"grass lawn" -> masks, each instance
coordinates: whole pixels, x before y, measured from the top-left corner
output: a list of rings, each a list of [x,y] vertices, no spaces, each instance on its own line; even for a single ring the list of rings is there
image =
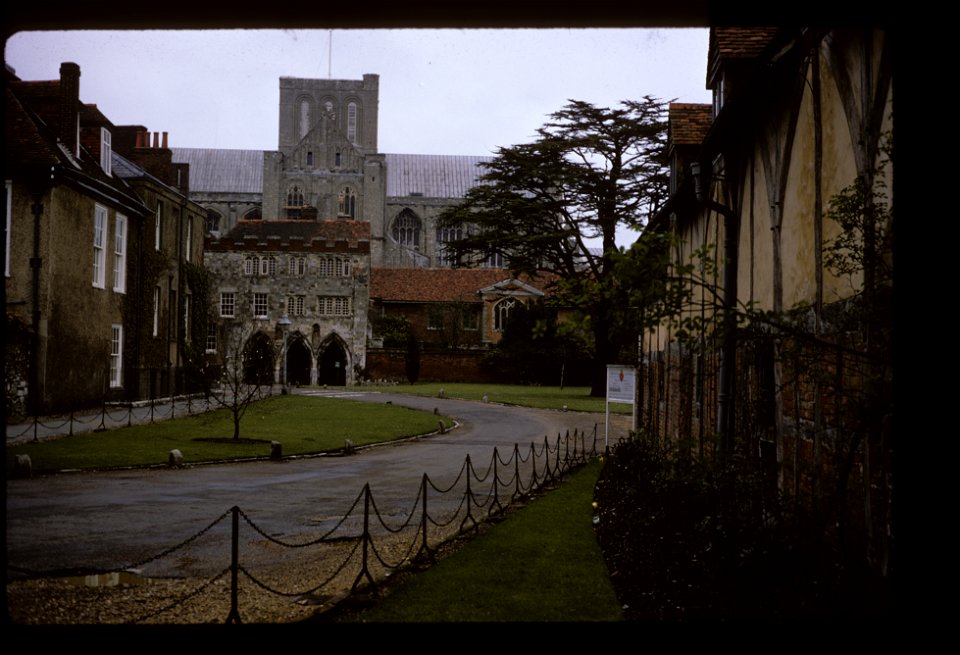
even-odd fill
[[[391,405],[330,398],[278,395],[258,401],[250,406],[241,423],[240,443],[228,439],[233,435],[232,413],[225,410],[94,433],[90,433],[54,440],[7,447],[6,464],[8,474],[12,471],[15,455],[28,454],[34,471],[132,466],[166,463],[170,449],[180,449],[185,463],[225,459],[269,456],[271,441],[280,441],[284,456],[335,451],[343,448],[347,439],[357,446],[407,437],[434,431],[442,420],[445,428],[453,425],[453,420],[448,417]]]
[[[593,493],[602,465],[596,460],[564,481],[562,485],[532,502],[425,571],[412,574],[381,602],[367,611],[340,619],[361,622],[534,622],[619,621],[623,617],[592,528]]]
[[[489,402],[549,409],[561,409],[565,406],[571,411],[579,411],[601,413],[605,412],[605,399],[590,396],[590,387],[561,387],[492,384],[460,383],[419,383],[377,388],[385,392],[409,394],[436,398],[442,388],[446,397],[480,401],[486,394]],[[629,404],[610,403],[610,413],[630,414],[632,410]]]

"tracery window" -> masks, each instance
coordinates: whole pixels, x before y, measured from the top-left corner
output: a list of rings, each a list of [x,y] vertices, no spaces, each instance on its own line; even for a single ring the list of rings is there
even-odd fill
[[[495,330],[502,331],[506,328],[509,320],[509,314],[516,306],[518,301],[512,298],[506,298],[495,305],[494,312]]]
[[[304,205],[304,195],[302,189],[298,186],[293,186],[288,190],[286,204],[286,213],[288,219],[297,219],[301,218]]]
[[[417,215],[412,211],[408,209],[404,209],[395,220],[393,226],[392,235],[394,239],[398,244],[419,250],[420,242],[421,221]]]
[[[449,245],[451,242],[459,240],[463,238],[464,229],[462,223],[452,226],[437,228],[437,262],[439,266],[453,266],[457,263],[457,259],[452,249]]]

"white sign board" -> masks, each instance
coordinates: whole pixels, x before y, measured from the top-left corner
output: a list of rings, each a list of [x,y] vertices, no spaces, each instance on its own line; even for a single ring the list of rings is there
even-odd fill
[[[637,409],[635,396],[636,392],[636,368],[619,365],[607,365],[607,374],[606,413],[605,449],[609,443],[609,428],[610,422],[609,403],[625,403],[633,405],[632,428],[635,432],[637,428]]]
[[[635,369],[622,366],[612,365],[607,365],[607,401],[610,402],[634,404],[635,400],[635,380],[636,373]]]

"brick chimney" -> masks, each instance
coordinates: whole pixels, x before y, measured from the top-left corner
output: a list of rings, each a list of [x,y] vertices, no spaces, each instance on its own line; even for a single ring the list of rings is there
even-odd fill
[[[63,62],[60,68],[59,101],[59,138],[66,148],[72,153],[76,155],[78,151],[79,127],[79,90],[80,68],[77,64],[69,62]]]

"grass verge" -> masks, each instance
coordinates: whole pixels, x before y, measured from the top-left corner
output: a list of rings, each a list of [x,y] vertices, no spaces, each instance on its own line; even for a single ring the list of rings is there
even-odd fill
[[[389,623],[400,622],[546,622],[619,621],[623,617],[592,528],[592,498],[602,463],[597,459],[572,475],[558,487],[507,517],[425,571],[404,576],[399,585],[374,607],[362,612],[337,616],[337,622]]]
[[[373,443],[393,440],[434,431],[441,420],[446,428],[454,425],[451,418],[391,405],[330,398],[279,395],[266,398],[251,405],[241,423],[240,442],[232,441],[233,425],[231,412],[222,409],[203,414],[42,442],[11,446],[6,449],[6,471],[11,474],[16,455],[29,454],[34,472],[56,471],[67,469],[103,468],[164,464],[171,449],[181,450],[185,463],[270,456],[270,441],[280,441],[283,455],[301,455],[341,450],[348,439],[357,447]]]

